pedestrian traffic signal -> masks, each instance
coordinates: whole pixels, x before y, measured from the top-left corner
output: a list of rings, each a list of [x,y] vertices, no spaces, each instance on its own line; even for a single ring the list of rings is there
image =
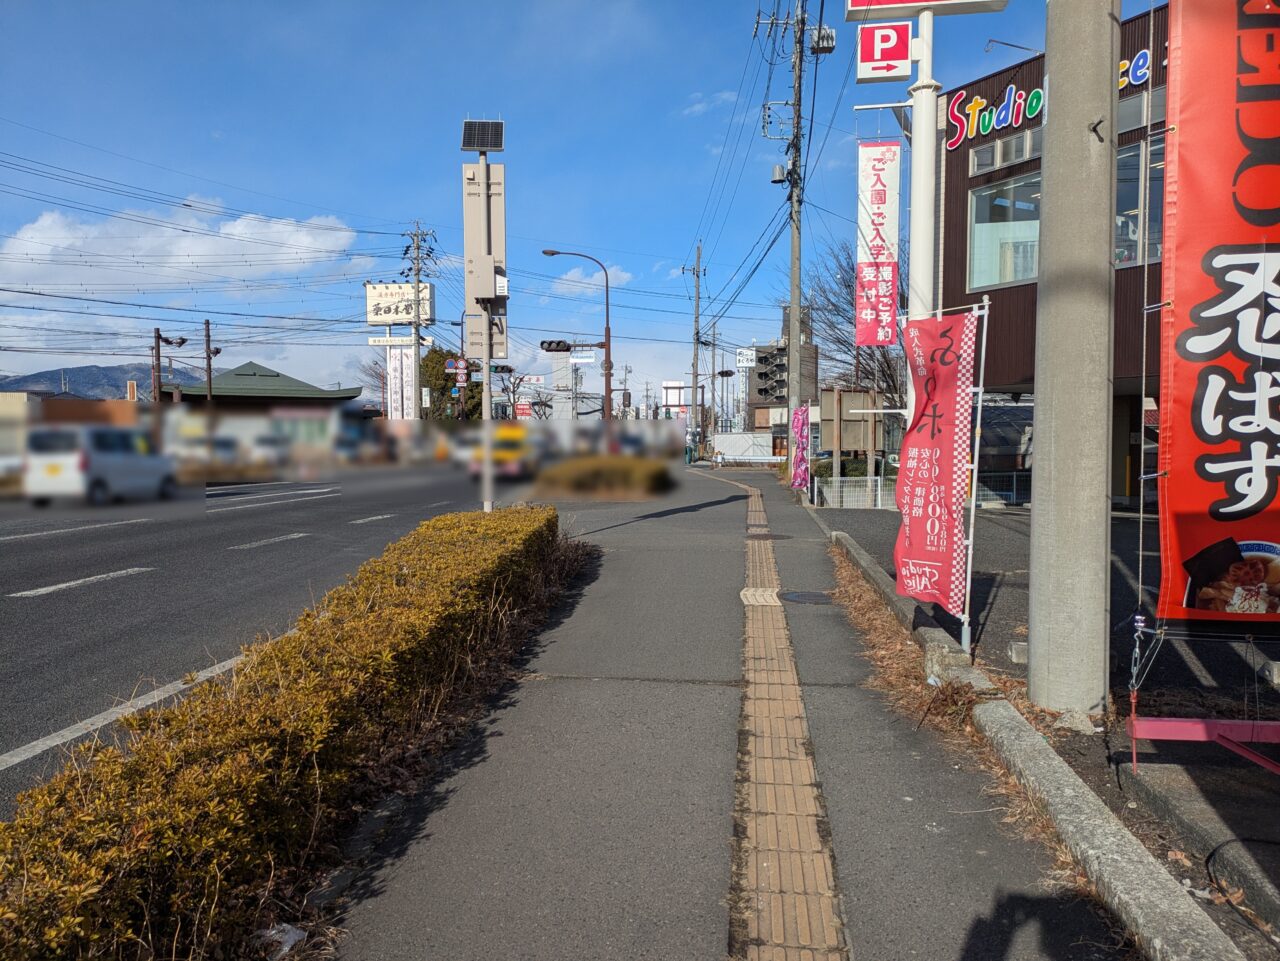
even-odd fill
[[[542,350],[548,352],[570,352],[572,348],[569,342],[564,340],[544,340],[539,343]]]

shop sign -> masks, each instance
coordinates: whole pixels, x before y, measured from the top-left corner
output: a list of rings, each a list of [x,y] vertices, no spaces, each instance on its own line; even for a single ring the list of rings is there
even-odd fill
[[[953,150],[965,141],[1006,129],[1020,127],[1024,122],[1040,115],[1045,106],[1046,90],[1042,87],[1024,90],[1010,83],[998,105],[976,95],[970,97],[967,87],[956,91],[948,102],[947,115],[953,131],[946,142],[946,149]],[[1151,77],[1151,50],[1143,49],[1136,54],[1132,60],[1121,60],[1118,69],[1118,85],[1120,89],[1145,84]]]
[[[857,258],[854,301],[855,341],[858,346],[891,346],[897,342],[897,321],[899,266],[899,210],[901,142],[860,143],[858,150],[859,168]]]
[[[870,21],[900,17],[915,17],[922,11],[927,9],[938,15],[997,12],[1005,8],[1007,0],[911,0],[847,0],[846,22]]]
[[[1276,84],[1274,39],[1280,32],[1280,11],[1275,5],[1220,1],[1171,4],[1165,238],[1160,414],[1159,480],[1162,577],[1157,616],[1202,638],[1280,632],[1280,301],[1280,130],[1280,88]]]
[[[860,25],[858,31],[857,56],[857,82],[877,82],[909,78],[911,74],[911,53],[912,21]]]
[[[959,617],[964,610],[966,578],[965,505],[969,470],[973,380],[977,315],[972,311],[909,321],[904,330],[904,348],[914,391],[913,415],[903,441],[895,496],[902,519],[894,554],[899,594],[927,602],[935,602]]]

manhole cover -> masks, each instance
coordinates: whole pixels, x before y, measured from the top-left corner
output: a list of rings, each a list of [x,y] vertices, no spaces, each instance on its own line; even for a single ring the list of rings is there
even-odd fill
[[[751,540],[774,540],[791,539],[790,535],[777,534],[773,533],[761,533],[757,534],[750,534],[746,535],[746,539]]]
[[[825,592],[803,591],[783,591],[778,594],[779,599],[784,602],[801,604],[820,605],[827,605],[832,603],[831,595]]]

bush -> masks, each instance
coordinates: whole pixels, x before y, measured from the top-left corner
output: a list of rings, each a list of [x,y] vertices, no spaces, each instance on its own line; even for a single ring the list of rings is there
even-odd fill
[[[657,494],[668,490],[675,485],[664,461],[649,458],[603,455],[573,457],[562,461],[543,471],[539,477],[539,487],[546,492],[559,491],[577,493],[608,493]]]
[[[21,795],[14,821],[0,824],[0,957],[7,959],[242,957],[244,935],[258,919],[265,899],[314,863],[346,816],[360,785],[397,744],[428,731],[441,709],[521,643],[513,625],[541,611],[557,585],[557,515],[550,507],[438,516],[392,545],[300,617],[292,633],[253,645],[228,681],[201,684],[175,705],[134,715],[123,747],[91,745],[75,751],[65,768],[46,783]]]

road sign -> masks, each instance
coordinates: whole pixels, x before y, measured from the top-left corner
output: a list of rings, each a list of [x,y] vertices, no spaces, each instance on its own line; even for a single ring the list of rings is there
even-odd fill
[[[414,343],[414,337],[410,334],[405,336],[381,336],[371,337],[367,338],[369,346],[412,346]]]
[[[455,376],[455,383],[462,385],[466,384],[468,380],[468,373],[459,369]]]
[[[447,359],[445,363],[445,370],[451,372],[455,370],[458,366],[458,362],[453,359]]]
[[[451,388],[451,396],[456,397],[460,396],[460,388],[455,386],[456,387]]]
[[[859,27],[857,49],[857,83],[898,80],[910,77],[912,71],[911,48],[912,25],[910,21],[867,24]]]
[[[1007,0],[927,0],[912,2],[905,0],[846,0],[846,22],[862,22],[904,17],[916,17],[923,9],[931,9],[936,15],[996,12],[1005,9]]]
[[[484,377],[483,371],[475,371],[471,373],[471,382],[476,383],[483,383]],[[465,382],[460,379],[460,383]]]
[[[568,361],[572,364],[591,364],[595,363],[595,352],[593,348],[573,348]]]

